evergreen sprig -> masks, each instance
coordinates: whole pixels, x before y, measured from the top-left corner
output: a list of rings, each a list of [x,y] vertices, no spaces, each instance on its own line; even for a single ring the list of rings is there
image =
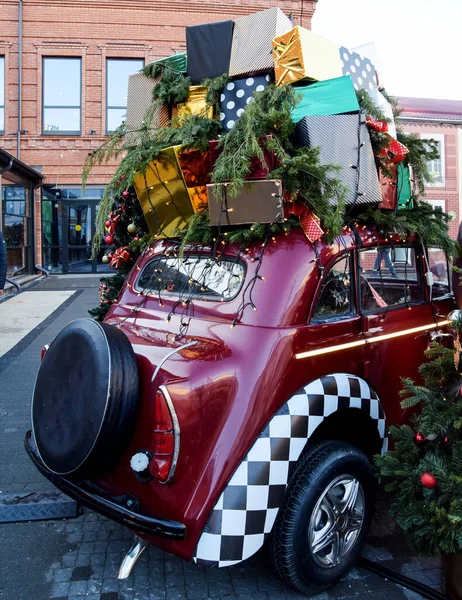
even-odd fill
[[[356,218],[359,222],[375,225],[387,235],[396,234],[403,235],[416,234],[419,240],[428,247],[442,248],[450,256],[456,256],[456,244],[449,234],[449,216],[439,207],[434,207],[426,202],[419,202],[414,208],[402,210],[396,212],[384,211],[377,208],[369,208],[359,214]]]
[[[452,554],[462,551],[462,433],[458,425],[462,420],[462,397],[460,391],[462,380],[454,365],[454,351],[433,341],[426,353],[428,360],[419,370],[425,385],[416,385],[409,379],[404,379],[402,394],[404,398],[401,404],[403,408],[419,407],[420,411],[415,415],[412,426],[391,427],[390,432],[395,444],[394,450],[375,459],[386,490],[393,493],[392,514],[418,550],[426,554],[441,552]],[[425,488],[420,480],[423,473],[429,473],[436,478],[437,485],[433,488]],[[423,436],[423,440],[416,441],[416,432]]]

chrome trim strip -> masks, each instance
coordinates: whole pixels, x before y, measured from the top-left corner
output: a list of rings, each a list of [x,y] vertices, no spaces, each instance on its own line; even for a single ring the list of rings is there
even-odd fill
[[[180,427],[178,418],[172,401],[169,393],[167,389],[164,385],[160,385],[158,389],[162,392],[167,402],[169,408],[173,423],[174,433],[174,452],[173,459],[170,471],[167,480],[164,482],[159,482],[165,484],[169,483],[174,475],[178,459],[180,443]]]
[[[374,343],[407,335],[441,327],[449,324],[448,319],[437,323],[433,323],[426,325],[412,328],[392,333],[347,343],[314,350],[297,353],[295,355],[296,360],[335,352],[351,348]]]
[[[154,372],[151,379],[151,383],[152,383],[160,370],[162,366],[166,361],[169,358],[174,354],[186,348],[196,344],[198,342],[196,341],[191,341],[175,349],[174,349],[165,355],[161,360]]]

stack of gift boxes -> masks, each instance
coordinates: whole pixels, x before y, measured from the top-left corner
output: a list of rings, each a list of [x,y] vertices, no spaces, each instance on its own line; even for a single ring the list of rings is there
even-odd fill
[[[347,189],[347,205],[375,205],[388,210],[408,206],[411,198],[409,169],[401,164],[408,150],[397,141],[391,106],[379,90],[376,71],[371,61],[293,24],[279,8],[272,8],[235,20],[186,27],[187,53],[160,60],[165,66],[191,79],[187,102],[177,106],[158,109],[151,117],[150,127],[167,126],[170,118],[194,114],[220,120],[224,136],[231,130],[257,92],[263,91],[269,84],[295,86],[299,101],[291,115],[296,126],[294,139],[299,146],[320,147],[320,163],[341,166],[339,176]],[[134,185],[151,233],[163,237],[173,236],[176,229],[185,229],[193,214],[209,207],[211,225],[233,225],[257,222],[282,222],[287,211],[280,181],[266,178],[277,165],[277,158],[265,149],[265,165],[258,160],[253,161],[248,183],[236,198],[228,196],[226,184],[211,184],[211,173],[220,151],[218,140],[210,142],[209,152],[183,151],[180,146],[167,148],[148,167],[146,172],[135,177]],[[151,100],[153,81],[139,74],[130,77],[127,116],[127,128],[135,137]],[[219,114],[213,114],[213,107],[207,107],[204,80],[218,77],[226,73],[230,79],[221,92]],[[365,89],[390,122],[378,122],[361,114],[355,90]],[[305,210],[299,215],[304,231],[312,242],[324,234],[317,217]],[[369,133],[371,129],[389,137],[381,157],[374,157]],[[385,177],[378,172],[378,160],[386,161],[389,176]]]

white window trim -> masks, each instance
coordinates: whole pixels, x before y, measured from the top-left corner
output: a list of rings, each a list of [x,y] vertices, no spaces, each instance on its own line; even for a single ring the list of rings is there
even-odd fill
[[[445,135],[441,133],[420,133],[420,139],[433,139],[440,142],[440,154],[441,168],[441,172],[442,182],[428,182],[424,185],[427,187],[435,187],[444,188],[446,184],[445,169]]]

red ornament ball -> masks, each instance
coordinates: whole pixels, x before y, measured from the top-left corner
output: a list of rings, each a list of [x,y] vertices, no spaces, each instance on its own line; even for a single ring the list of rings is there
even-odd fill
[[[105,223],[106,228],[109,228],[111,225],[111,220],[107,220]]]
[[[417,445],[419,445],[423,443],[426,439],[424,435],[420,432],[417,432],[414,437],[414,440]]]
[[[130,198],[130,192],[128,190],[124,190],[122,193],[122,197],[127,200],[128,199]]]
[[[431,489],[437,487],[438,483],[437,479],[434,476],[427,472],[426,472],[421,475],[421,482],[424,487]]]
[[[105,237],[105,240],[106,244],[111,245],[113,242],[114,241],[113,236],[108,235],[108,236]]]

